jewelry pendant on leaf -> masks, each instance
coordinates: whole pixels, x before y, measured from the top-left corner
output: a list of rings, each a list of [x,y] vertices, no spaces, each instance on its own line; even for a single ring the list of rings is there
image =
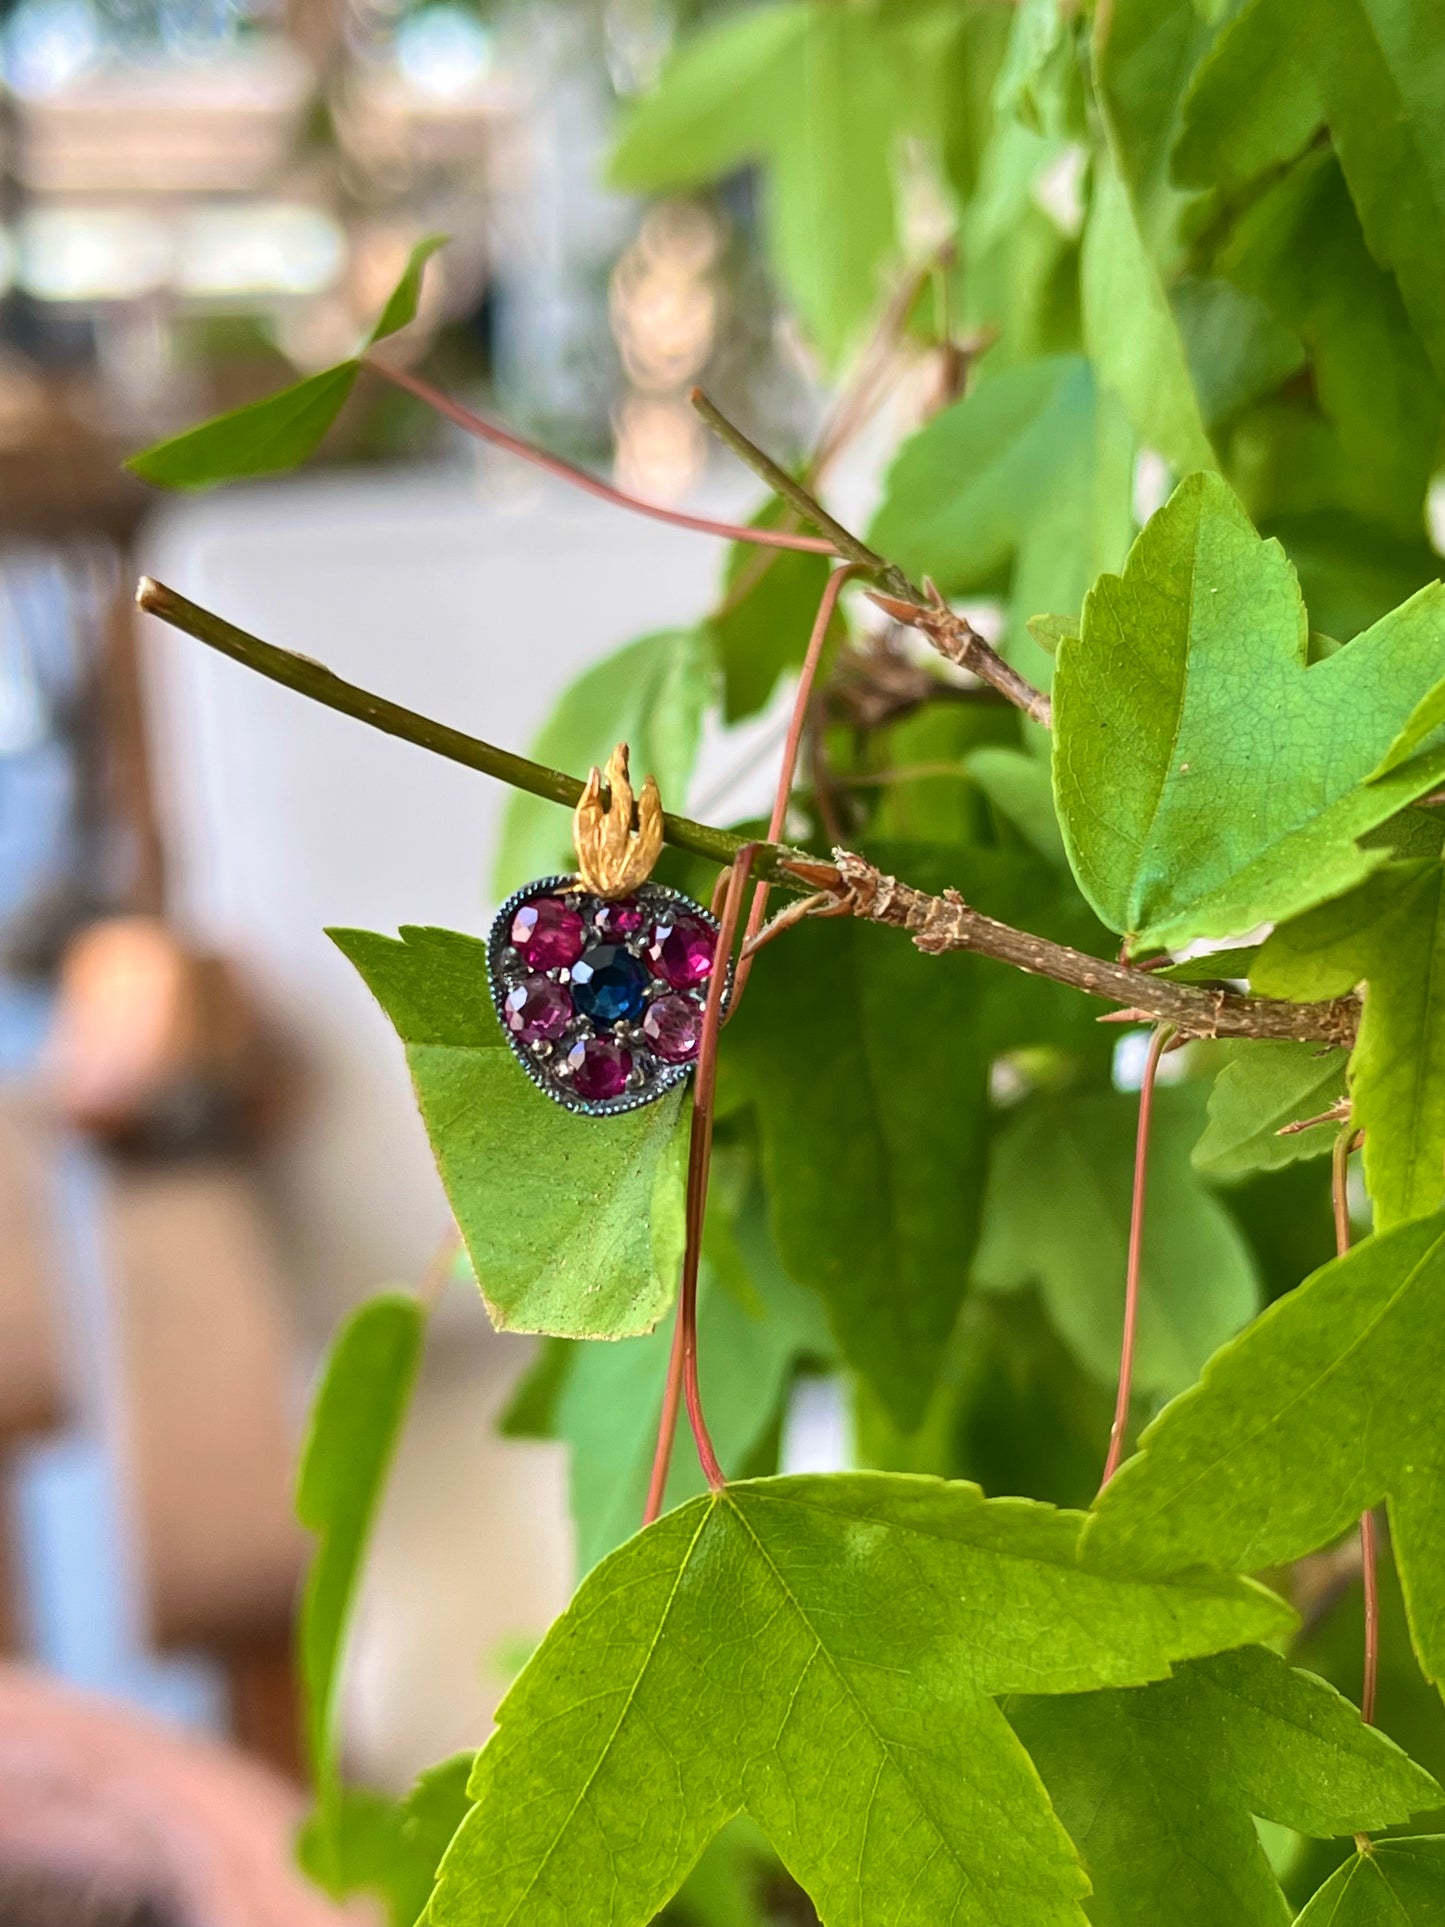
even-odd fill
[[[649,880],[662,845],[662,810],[658,787],[650,775],[636,800],[630,783],[627,745],[621,744],[608,759],[608,805],[602,805],[602,774],[593,767],[572,819],[578,873],[542,878],[515,892],[499,909],[489,934],[488,957],[493,1000],[507,1040],[526,1073],[544,1094],[571,1111],[590,1116],[616,1115],[656,1100],[690,1075],[698,1053],[708,986],[715,960],[718,925],[707,909],[682,893]]]

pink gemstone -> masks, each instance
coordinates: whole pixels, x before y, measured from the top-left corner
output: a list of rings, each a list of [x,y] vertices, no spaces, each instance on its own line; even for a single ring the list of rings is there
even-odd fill
[[[703,1007],[684,996],[666,995],[656,999],[649,1005],[641,1027],[652,1051],[667,1063],[676,1064],[691,1061],[697,1055],[703,1023]]]
[[[530,969],[541,971],[568,966],[580,956],[586,940],[582,917],[574,906],[557,897],[542,897],[523,904],[514,915],[509,939]]]
[[[629,1050],[607,1039],[593,1038],[578,1041],[568,1053],[566,1061],[572,1073],[573,1088],[579,1096],[589,1101],[598,1101],[616,1097],[625,1091],[633,1060]]]
[[[568,990],[562,985],[540,975],[530,977],[512,989],[506,997],[504,1006],[506,1027],[523,1043],[550,1042],[561,1036],[573,1014],[572,999]]]
[[[645,920],[644,911],[635,900],[630,898],[614,902],[605,902],[600,905],[594,919],[597,930],[614,939],[622,939],[635,934],[642,928]]]
[[[694,917],[683,916],[670,923],[660,923],[655,926],[647,953],[653,972],[677,990],[693,988],[710,976],[713,964],[716,936],[711,926]]]

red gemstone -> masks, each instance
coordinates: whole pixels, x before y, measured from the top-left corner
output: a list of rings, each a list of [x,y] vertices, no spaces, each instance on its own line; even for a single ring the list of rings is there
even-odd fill
[[[654,929],[647,953],[653,971],[676,990],[692,989],[711,974],[715,950],[716,934],[711,926],[694,917],[682,916],[669,923],[659,923]]]
[[[629,1050],[607,1039],[592,1038],[578,1041],[568,1053],[566,1061],[572,1073],[572,1085],[578,1095],[588,1101],[600,1101],[616,1097],[625,1091],[633,1060]]]
[[[504,1006],[506,1027],[523,1043],[554,1042],[565,1029],[573,1014],[573,1005],[570,993],[564,986],[544,976],[537,975],[528,978],[508,992]]]
[[[594,920],[596,929],[614,939],[622,939],[635,934],[642,928],[645,920],[645,913],[635,899],[629,898],[614,902],[603,902],[597,909]]]
[[[695,1058],[699,1046],[703,1021],[703,1008],[688,998],[677,995],[665,995],[651,1002],[643,1019],[642,1030],[652,1051],[665,1062],[675,1064],[688,1062]]]
[[[576,907],[556,897],[542,897],[524,904],[515,912],[510,931],[510,941],[530,968],[537,971],[569,966],[581,955],[586,940],[583,920]]]

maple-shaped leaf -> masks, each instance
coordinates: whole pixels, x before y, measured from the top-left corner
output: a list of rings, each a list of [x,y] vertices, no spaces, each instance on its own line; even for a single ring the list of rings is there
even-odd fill
[[[1203,473],[1185,480],[1137,538],[1121,576],[1103,576],[1086,599],[1080,636],[1060,643],[1055,689],[1054,770],[1060,817],[1075,876],[1101,918],[1135,945],[1175,947],[1199,937],[1226,937],[1303,910],[1356,884],[1384,855],[1360,850],[1357,839],[1439,780],[1439,752],[1418,755],[1385,772],[1378,766],[1418,704],[1445,676],[1445,588],[1432,583],[1344,648],[1307,667],[1308,622],[1293,569],[1278,542],[1260,539],[1224,481]]]
[[[1174,1402],[1144,1431],[1139,1454],[1124,1465],[1099,1497],[1085,1543],[1094,1555],[1130,1571],[1171,1572],[1202,1565],[1237,1571],[1261,1570],[1330,1543],[1380,1499],[1388,1497],[1392,1539],[1415,1646],[1427,1678],[1445,1677],[1445,1426],[1441,1422],[1441,1388],[1445,1381],[1445,1213],[1374,1236],[1319,1270],[1216,1355],[1195,1387]]]
[[[674,1891],[711,1837],[740,1809],[751,1813],[826,1921],[868,1927],[1083,1927],[1084,1878],[1027,1757],[988,1695],[1012,1691],[1067,1692],[1164,1676],[1173,1661],[1266,1635],[1289,1616],[1279,1600],[1245,1582],[1198,1574],[1167,1585],[1099,1574],[1076,1554],[1080,1516],[1021,1500],[984,1501],[977,1487],[881,1473],[758,1481],[690,1502],[620,1549],[593,1572],[508,1695],[470,1784],[476,1804],[443,1861],[429,1917],[434,1927],[643,1927]]]
[[[747,11],[697,35],[665,66],[655,89],[632,107],[612,162],[612,181],[626,191],[668,190],[699,185],[749,162],[762,161],[767,169],[765,230],[771,252],[807,326],[828,358],[839,358],[879,299],[879,270],[897,245],[898,215],[894,179],[894,150],[902,134],[937,133],[939,58],[956,30],[943,10],[817,4],[813,2]]]
[[[1345,994],[1363,981],[1366,987],[1363,1012],[1349,1073],[1353,1119],[1365,1133],[1364,1164],[1377,1230],[1435,1211],[1445,1198],[1445,865],[1434,859],[1390,865],[1352,892],[1280,927],[1267,941],[1251,971],[1250,984],[1261,992],[1304,1000]]]
[[[650,1330],[673,1298],[682,1252],[687,1102],[682,1088],[638,1110],[608,1119],[606,1129],[545,1100],[521,1073],[506,1044],[491,1001],[484,941],[437,928],[404,926],[399,940],[355,929],[329,932],[383,1006],[403,1042],[419,1106],[443,1183],[492,1321],[497,1328],[579,1337],[617,1337]]]
[[[1297,1918],[1296,1927],[1445,1927],[1445,1836],[1423,1836],[1370,1842],[1334,1873]]]
[[[1080,1851],[1093,1890],[1084,1907],[1095,1927],[1279,1927],[1292,1917],[1259,1838],[1253,1815],[1321,1839],[1400,1823],[1441,1799],[1438,1784],[1327,1683],[1259,1645],[1186,1663],[1169,1680],[1136,1689],[1064,1697],[1009,1700],[1004,1710],[1040,1771],[1056,1811]]]

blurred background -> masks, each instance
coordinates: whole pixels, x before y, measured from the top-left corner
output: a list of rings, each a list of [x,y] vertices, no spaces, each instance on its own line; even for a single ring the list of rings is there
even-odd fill
[[[504,798],[473,776],[306,704],[132,613],[138,570],[361,683],[492,740],[522,747],[580,667],[639,633],[700,618],[717,598],[718,545],[606,510],[466,441],[396,391],[368,381],[303,478],[184,502],[159,498],[121,471],[128,452],[351,352],[421,233],[456,237],[428,274],[421,318],[397,345],[450,390],[645,496],[747,510],[746,480],[715,470],[684,394],[696,379],[785,454],[814,430],[822,395],[760,269],[748,187],[647,207],[603,191],[600,166],[618,102],[646,85],[695,6],[666,0],[9,0],[0,13],[0,1655],[0,1753],[0,1850],[40,1853],[46,1823],[8,1789],[39,1781],[80,1812],[91,1780],[152,1786],[105,1848],[124,1857],[207,1795],[229,1814],[235,1867],[256,1865],[254,1919],[328,1918],[284,1873],[285,1838],[301,1802],[289,1624],[305,1551],[290,1510],[298,1431],[320,1351],[341,1312],[378,1288],[419,1279],[448,1222],[395,1041],[323,925],[486,927],[489,867]],[[568,1597],[572,1559],[560,1448],[499,1440],[491,1424],[529,1349],[491,1334],[471,1287],[443,1304],[370,1565],[346,1697],[347,1759],[367,1784],[402,1789],[420,1766],[481,1739],[510,1669]],[[741,744],[712,729],[696,782],[712,810],[760,805],[770,787]],[[106,1702],[54,1700],[30,1669]],[[5,1921],[50,1919],[37,1889]]]

